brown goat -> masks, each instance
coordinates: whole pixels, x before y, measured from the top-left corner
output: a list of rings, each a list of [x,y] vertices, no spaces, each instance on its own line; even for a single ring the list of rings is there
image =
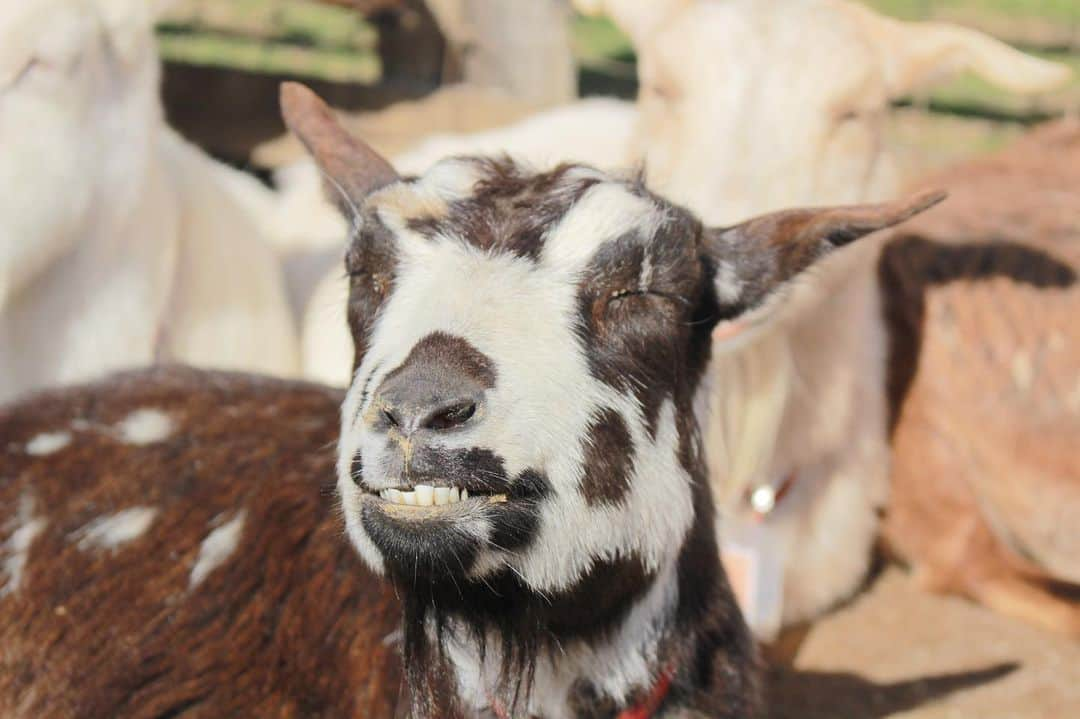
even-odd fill
[[[12,511],[0,530],[0,607],[0,715],[7,717],[326,716],[392,716],[400,679],[395,639],[401,612],[392,592],[368,572],[345,541],[334,499],[334,446],[341,393],[308,385],[181,369],[162,369],[117,377],[97,385],[43,394],[0,414],[0,503]]]
[[[913,222],[886,247],[879,270],[892,337],[890,389],[894,454],[891,497],[883,531],[890,548],[912,564],[925,587],[967,596],[998,611],[1080,638],[1080,604],[1068,583],[1080,583],[1080,338],[1076,326],[1080,303],[1080,122],[1066,121],[1041,128],[999,155],[962,164],[930,179],[927,185],[949,189],[950,202]]]

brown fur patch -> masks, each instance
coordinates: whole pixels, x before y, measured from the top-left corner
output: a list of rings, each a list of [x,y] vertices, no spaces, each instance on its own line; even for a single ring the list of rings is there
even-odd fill
[[[633,463],[634,447],[632,438],[621,416],[613,409],[606,409],[595,414],[588,428],[585,440],[586,448],[584,462],[585,472],[581,482],[580,490],[589,506],[617,504],[629,493]]]
[[[665,399],[672,399],[683,376],[672,368],[683,368],[689,359],[682,354],[696,331],[707,332],[705,324],[715,322],[716,308],[712,300],[700,253],[701,227],[688,213],[669,207],[669,218],[651,238],[632,232],[605,244],[594,256],[578,284],[578,332],[585,346],[591,374],[606,384],[636,397],[642,409],[650,435],[654,435],[660,407]],[[646,261],[652,267],[647,287],[639,286]]]
[[[364,568],[343,536],[333,497],[334,454],[340,393],[309,385],[176,368],[121,375],[102,384],[42,394],[0,411],[0,506],[14,508],[28,494],[49,525],[31,546],[20,588],[0,601],[0,714],[13,717],[307,716],[384,717],[393,715],[400,680],[397,647],[383,640],[397,628],[400,609],[390,590]],[[95,518],[136,505],[160,509],[148,531],[114,552],[82,553],[71,540],[71,533]],[[200,585],[189,589],[190,574],[202,542],[218,520],[242,509],[247,513],[240,544]],[[162,442],[144,446],[126,445],[100,429],[145,406],[160,409],[176,421],[176,431]],[[70,445],[42,458],[25,455],[19,448],[37,433],[72,430]]]
[[[497,375],[494,365],[490,359],[462,337],[441,332],[434,332],[420,339],[412,348],[404,361],[387,375],[384,381],[389,381],[415,364],[423,364],[432,371],[444,372],[448,370],[452,370],[485,389],[494,388]]]
[[[352,238],[345,259],[345,269],[349,277],[349,295],[347,309],[347,319],[354,346],[354,372],[359,366],[367,349],[368,337],[384,301],[392,289],[397,271],[397,256],[396,241],[391,230],[382,223],[374,212],[366,211],[359,233]]]
[[[432,213],[426,216],[411,216],[406,225],[412,230],[429,237],[443,236],[457,239],[483,250],[498,250],[534,260],[538,258],[543,247],[545,233],[559,221],[590,187],[599,181],[593,177],[570,177],[575,165],[563,165],[549,172],[536,174],[525,170],[508,159],[485,159],[472,161],[480,177],[469,197],[451,203],[445,213]]]

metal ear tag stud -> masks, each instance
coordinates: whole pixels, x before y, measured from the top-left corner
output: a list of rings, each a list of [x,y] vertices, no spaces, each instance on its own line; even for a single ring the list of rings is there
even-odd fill
[[[776,507],[777,491],[770,485],[760,485],[753,490],[750,496],[750,504],[754,511],[760,515],[767,515]]]
[[[758,485],[752,489],[747,497],[748,503],[758,521],[764,521],[775,510],[777,506],[791,490],[797,475],[793,470],[777,485],[767,483]]]

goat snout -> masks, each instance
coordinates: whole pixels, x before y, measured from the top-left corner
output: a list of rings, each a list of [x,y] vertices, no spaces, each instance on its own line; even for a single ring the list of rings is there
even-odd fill
[[[429,402],[404,400],[392,404],[382,403],[377,423],[378,428],[388,430],[392,429],[405,436],[411,436],[421,431],[443,431],[455,429],[466,424],[475,417],[481,400],[477,396],[448,399],[434,398]]]
[[[462,338],[434,332],[420,340],[413,348],[406,360],[383,379],[374,393],[371,409],[364,418],[371,429],[407,438],[420,433],[452,431],[476,423],[483,418],[486,392],[494,386],[494,372],[491,361]]]
[[[477,421],[483,416],[484,390],[464,377],[457,376],[443,368],[417,366],[407,368],[384,381],[377,392],[367,418],[371,429],[407,438],[422,433],[451,431]]]

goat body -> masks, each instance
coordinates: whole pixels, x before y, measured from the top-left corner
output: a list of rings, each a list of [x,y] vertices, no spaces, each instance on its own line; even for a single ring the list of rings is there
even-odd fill
[[[1075,520],[1080,513],[1080,338],[1074,328],[1080,304],[1080,123],[1064,121],[1041,128],[995,156],[963,163],[927,180],[950,189],[950,201],[891,240],[883,255],[880,273],[891,337],[890,393],[893,406],[892,490],[884,531],[893,549],[913,565],[925,586],[970,597],[998,610],[1057,631],[1080,636],[1080,605],[1054,589],[1066,582],[1080,583],[1080,537]]]
[[[277,716],[392,717],[400,682],[397,601],[385,583],[371,575],[344,541],[333,496],[333,451],[341,393],[308,385],[172,367],[117,376],[100,384],[41,394],[1,412],[0,495],[5,506],[13,509],[0,526],[0,644],[0,713],[9,717],[150,717],[188,712],[200,716]]]

